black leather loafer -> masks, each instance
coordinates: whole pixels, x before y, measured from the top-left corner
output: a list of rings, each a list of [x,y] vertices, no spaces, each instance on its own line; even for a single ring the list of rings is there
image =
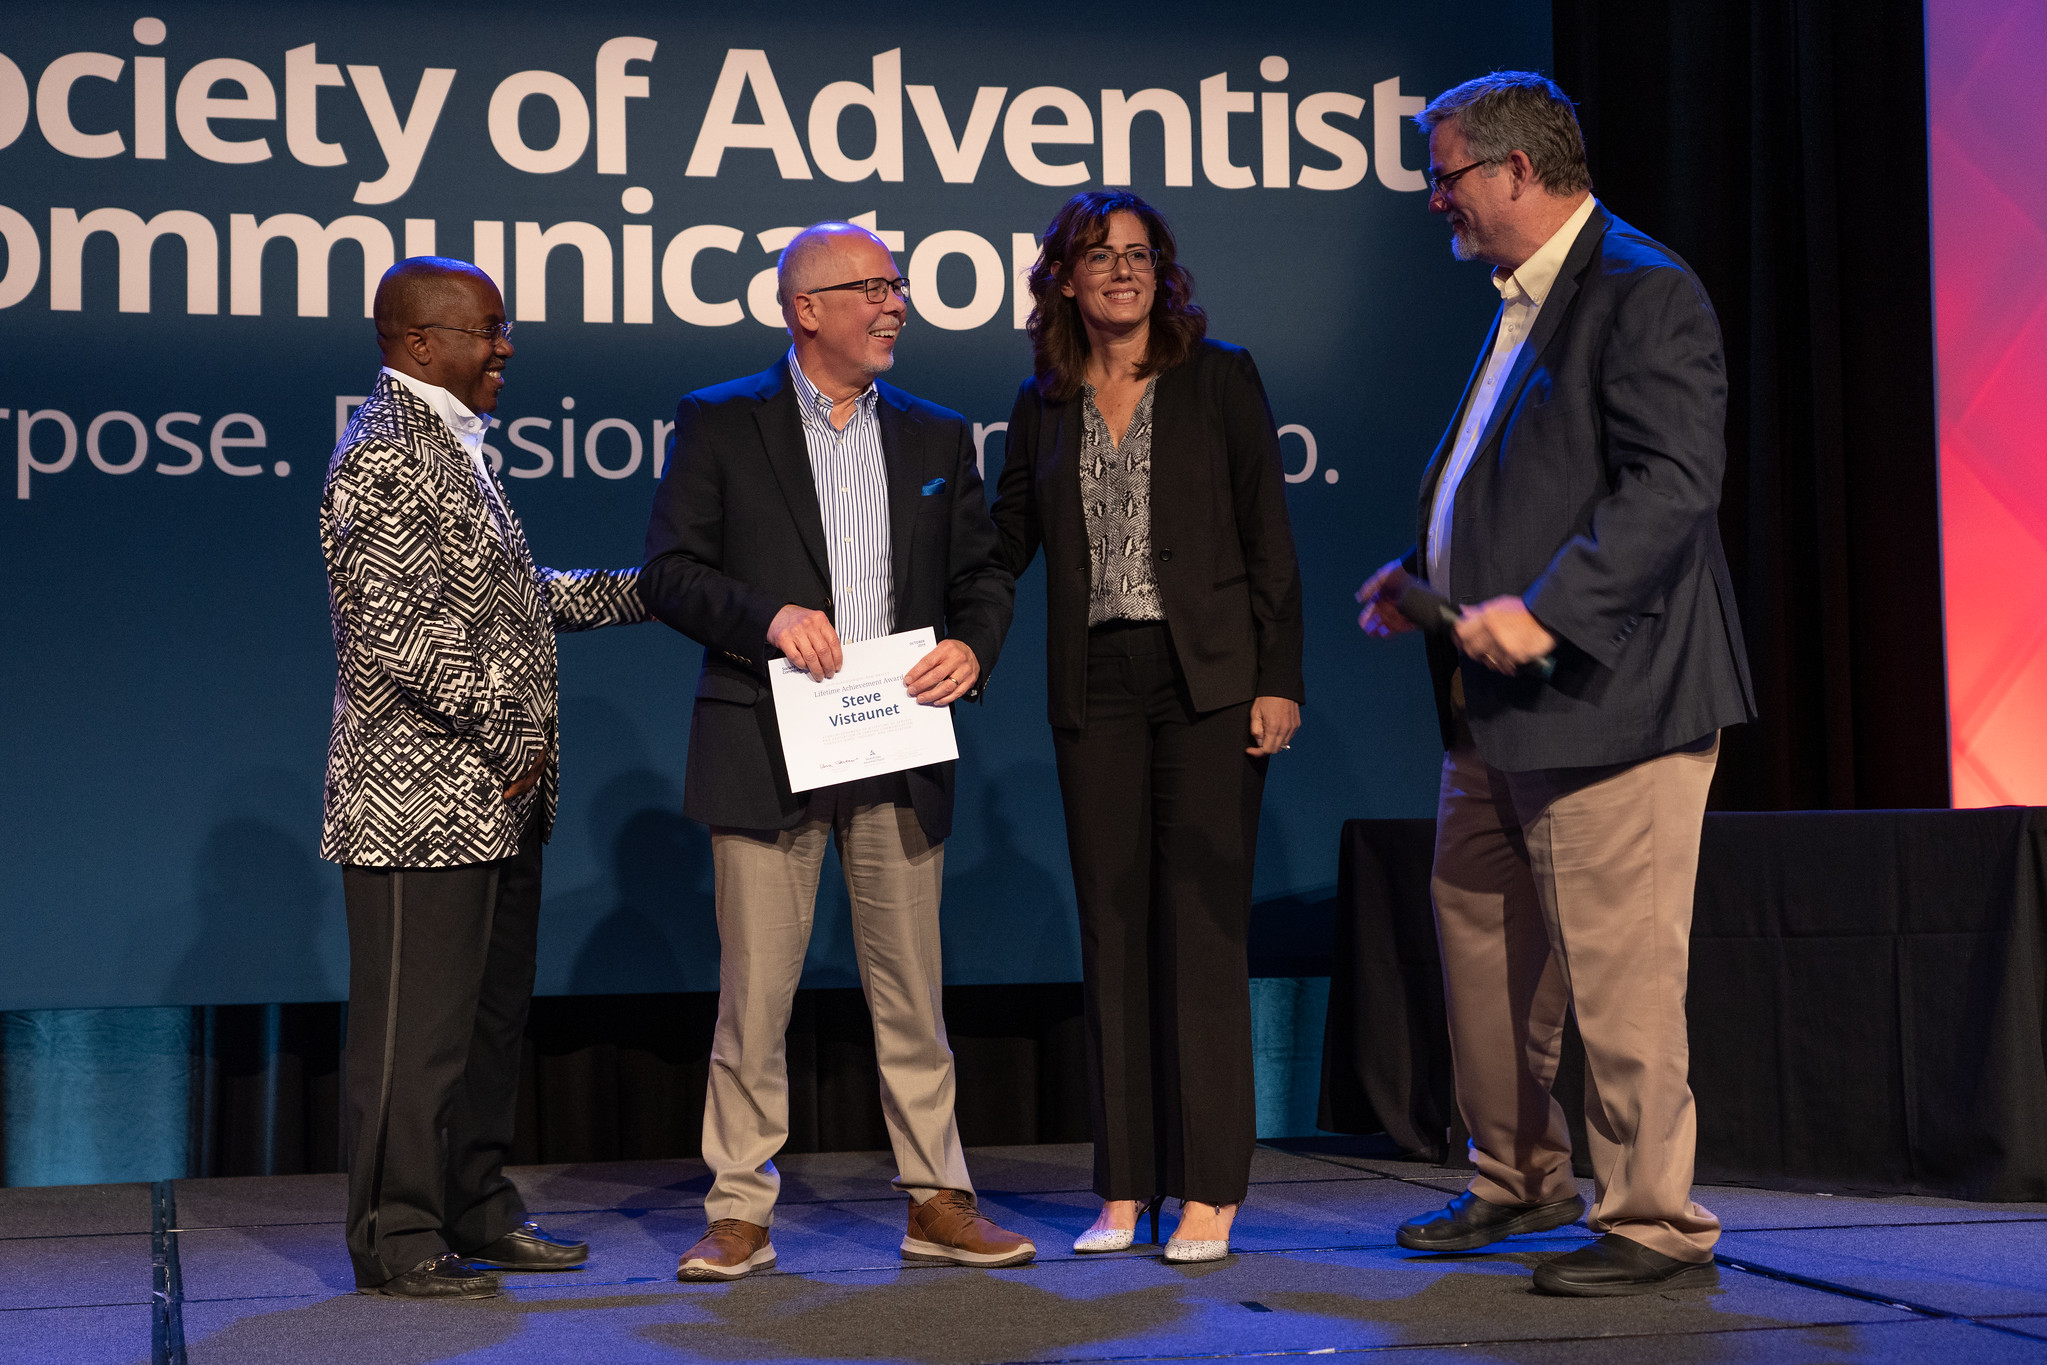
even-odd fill
[[[1577,1196],[1547,1204],[1524,1206],[1502,1206],[1488,1202],[1467,1190],[1443,1208],[1400,1225],[1395,1238],[1401,1247],[1417,1251],[1437,1253],[1469,1251],[1513,1235],[1544,1231],[1574,1223],[1585,1214],[1584,1200]]]
[[[492,1297],[499,1293],[499,1276],[468,1264],[461,1258],[451,1253],[421,1262],[410,1270],[378,1286],[358,1288],[360,1293],[415,1299],[475,1299]]]
[[[466,1259],[479,1266],[512,1271],[552,1271],[578,1267],[588,1260],[589,1249],[586,1243],[569,1241],[551,1236],[536,1223],[530,1221],[471,1253]]]
[[[1710,1260],[1703,1263],[1673,1259],[1617,1233],[1608,1233],[1589,1245],[1540,1265],[1534,1272],[1534,1287],[1540,1293],[1573,1296],[1620,1296],[1718,1286],[1717,1266]]]

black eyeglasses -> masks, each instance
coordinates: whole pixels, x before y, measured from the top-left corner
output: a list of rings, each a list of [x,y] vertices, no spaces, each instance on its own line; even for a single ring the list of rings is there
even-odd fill
[[[487,327],[471,328],[440,324],[421,324],[419,329],[451,330],[486,337],[494,342],[499,338],[509,340],[515,323],[508,320]]]
[[[901,277],[890,279],[882,277],[872,277],[866,279],[837,284],[798,292],[809,294],[850,290],[863,290],[866,301],[872,303],[882,303],[891,291],[900,299],[907,300],[910,289],[909,281]]]
[[[1440,175],[1431,172],[1427,174],[1427,181],[1432,196],[1446,192],[1450,189],[1456,180],[1481,166],[1497,164],[1497,159],[1475,161],[1455,171]]]
[[[1079,261],[1087,272],[1094,274],[1108,273],[1119,260],[1126,260],[1133,271],[1146,274],[1154,273],[1158,264],[1163,258],[1163,252],[1151,247],[1134,247],[1122,252],[1113,251],[1103,246],[1085,251]]]

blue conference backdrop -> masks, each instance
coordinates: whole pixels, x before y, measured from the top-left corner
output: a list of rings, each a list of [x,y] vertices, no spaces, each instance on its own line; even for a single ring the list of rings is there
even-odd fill
[[[1366,572],[1411,541],[1417,474],[1449,414],[1496,299],[1480,267],[1456,264],[1424,200],[1425,143],[1408,118],[1429,94],[1487,68],[1548,64],[1548,7],[1541,0],[1044,10],[1021,5],[97,4],[10,4],[0,24],[0,443],[13,477],[1,500],[0,1008],[313,1000],[346,995],[338,871],[315,858],[334,669],[315,513],[335,433],[378,369],[366,293],[394,258],[429,252],[473,259],[500,282],[519,331],[491,449],[541,562],[565,568],[635,564],[678,394],[768,366],[787,345],[771,296],[775,253],[800,224],[840,216],[875,227],[912,281],[914,309],[891,380],[971,418],[991,485],[1004,459],[1004,419],[1029,362],[1019,278],[1056,206],[1081,186],[1131,185],[1173,221],[1216,335],[1251,348],[1279,424],[1306,591],[1309,706],[1301,738],[1272,768],[1256,882],[1268,907],[1329,896],[1342,819],[1428,813],[1439,751],[1418,648],[1374,646],[1355,631],[1350,593]],[[562,809],[549,857],[539,988],[544,993],[702,990],[717,982],[707,838],[679,809],[697,646],[660,626],[562,639]],[[1074,980],[1079,955],[1045,712],[1042,569],[1031,571],[985,705],[958,708],[962,780],[943,911],[947,972],[958,983]],[[844,917],[826,905],[806,981],[854,981]]]

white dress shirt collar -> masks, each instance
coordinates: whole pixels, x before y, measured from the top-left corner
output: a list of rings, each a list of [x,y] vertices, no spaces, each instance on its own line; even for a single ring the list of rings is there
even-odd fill
[[[1502,298],[1492,344],[1475,390],[1471,393],[1450,455],[1438,479],[1427,531],[1426,570],[1430,582],[1441,592],[1450,593],[1454,503],[1457,490],[1470,467],[1522,350],[1531,337],[1537,319],[1574,244],[1591,216],[1596,202],[1589,194],[1573,213],[1531,257],[1511,272],[1496,268],[1491,277]]]
[[[1579,235],[1597,205],[1596,199],[1588,194],[1573,213],[1530,258],[1511,271],[1496,267],[1492,273],[1492,281],[1505,300],[1516,301],[1516,294],[1538,308],[1543,304]]]
[[[398,381],[439,415],[458,442],[475,457],[481,457],[485,437],[493,421],[491,417],[474,413],[448,390],[385,366],[380,372]]]

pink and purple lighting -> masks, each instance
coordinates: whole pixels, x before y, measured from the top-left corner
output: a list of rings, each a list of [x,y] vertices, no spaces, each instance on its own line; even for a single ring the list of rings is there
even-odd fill
[[[1957,807],[2047,803],[2047,176],[2041,159],[2047,140],[2047,9],[2036,0],[1929,0],[1927,7],[1928,95],[1939,400],[1940,472],[1952,802]]]

